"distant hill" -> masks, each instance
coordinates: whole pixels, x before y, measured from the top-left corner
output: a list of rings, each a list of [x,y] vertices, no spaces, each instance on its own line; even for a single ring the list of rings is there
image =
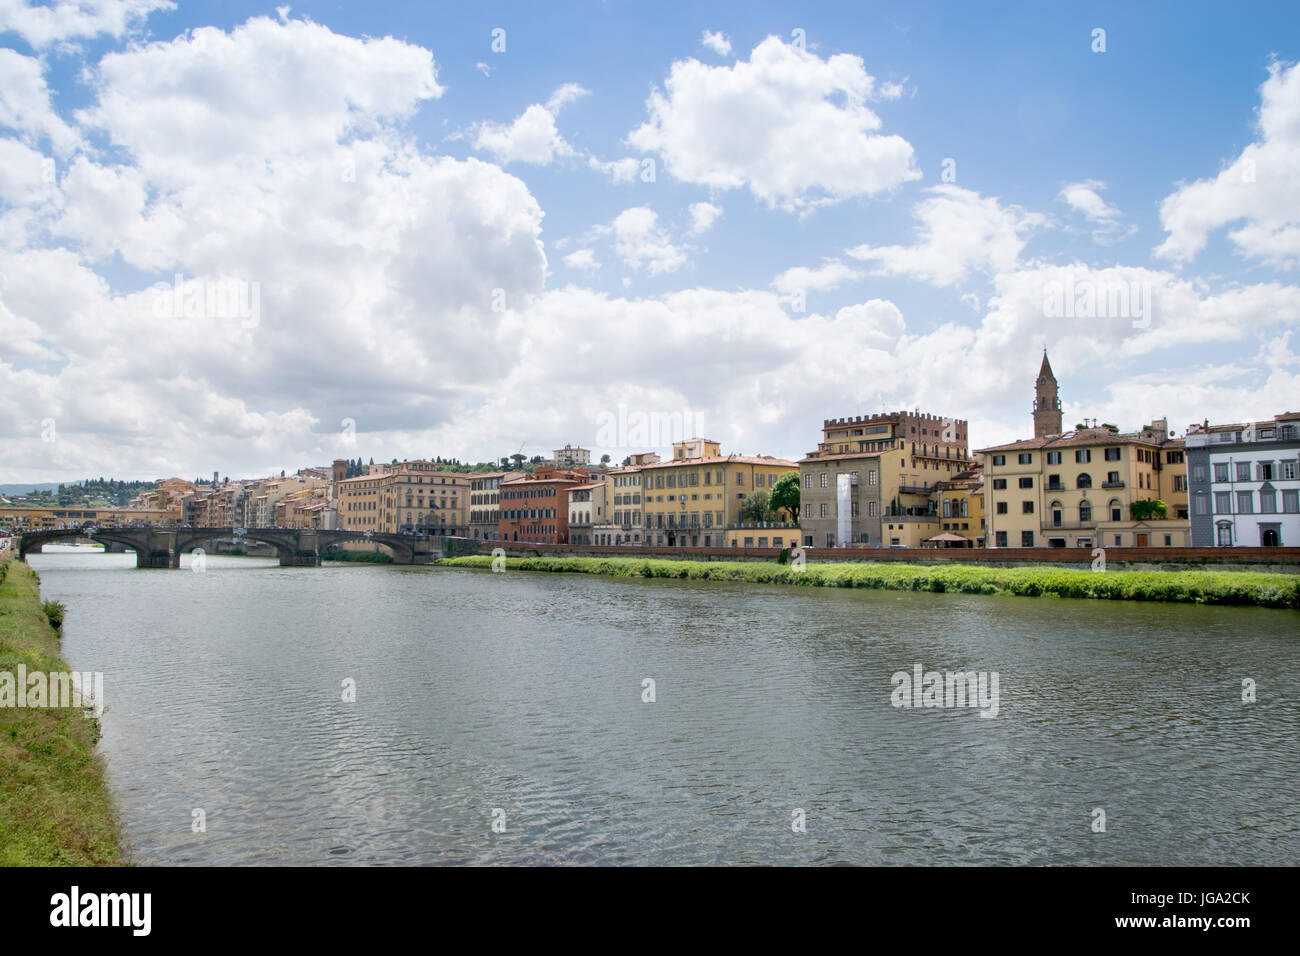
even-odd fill
[[[21,495],[37,491],[47,490],[54,492],[58,490],[61,482],[48,482],[46,483],[6,483],[0,484],[0,493],[6,496]]]

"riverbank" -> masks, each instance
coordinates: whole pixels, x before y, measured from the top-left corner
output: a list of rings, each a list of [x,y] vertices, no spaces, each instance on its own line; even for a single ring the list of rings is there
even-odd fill
[[[928,566],[897,564],[807,564],[801,571],[788,564],[744,562],[603,558],[531,557],[503,559],[508,570],[590,574],[619,577],[673,578],[821,587],[851,587],[875,589],[1097,599],[1178,602],[1300,609],[1300,576],[1268,573],[1199,571],[1089,571],[1054,568],[995,568],[955,564]],[[481,555],[434,560],[435,566],[490,569],[493,557]]]
[[[82,708],[12,707],[13,700],[0,697],[0,828],[0,866],[119,865],[125,862],[120,828],[102,760],[95,751],[100,732],[98,719],[85,717]],[[18,675],[21,666],[27,674],[61,674],[72,670],[61,657],[60,638],[42,607],[38,576],[24,563],[11,559],[0,564],[0,674]]]

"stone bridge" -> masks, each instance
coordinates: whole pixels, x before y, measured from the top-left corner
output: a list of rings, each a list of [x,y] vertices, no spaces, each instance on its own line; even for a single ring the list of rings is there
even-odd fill
[[[84,527],[23,533],[20,537],[19,556],[25,560],[27,554],[39,552],[46,543],[69,538],[88,538],[106,544],[118,544],[137,553],[137,568],[179,568],[182,554],[214,539],[232,539],[265,542],[276,549],[281,567],[320,567],[323,554],[348,541],[370,542],[385,547],[399,564],[426,564],[438,557],[478,552],[474,542],[456,538],[350,531],[317,531],[313,530],[212,528],[108,528]]]

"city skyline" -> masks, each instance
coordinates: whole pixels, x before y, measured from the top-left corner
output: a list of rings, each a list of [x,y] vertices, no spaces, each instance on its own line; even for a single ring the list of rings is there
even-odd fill
[[[450,19],[412,4],[354,10],[142,1],[94,5],[100,17],[9,4],[0,16],[5,181],[0,186],[0,434],[7,450],[4,483],[228,473],[254,477],[346,457],[498,459],[520,448],[531,458],[572,440],[613,461],[671,443],[595,444],[602,423],[626,414],[690,416],[696,433],[740,452],[799,459],[825,417],[922,408],[969,420],[973,447],[999,444],[1025,435],[1025,397],[1046,346],[1060,381],[1065,426],[1089,417],[1129,429],[1163,416],[1180,436],[1191,422],[1257,419],[1294,404],[1300,160],[1296,11],[1277,4],[1268,17],[1162,16],[1106,4],[1086,11],[951,12],[929,19],[900,4],[867,12],[832,4],[795,15],[763,6],[655,12],[601,6],[536,14],[523,4]]]

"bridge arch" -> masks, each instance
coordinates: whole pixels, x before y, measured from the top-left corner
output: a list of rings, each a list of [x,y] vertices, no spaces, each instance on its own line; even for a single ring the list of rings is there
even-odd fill
[[[247,540],[258,541],[272,546],[283,564],[287,561],[292,561],[297,553],[295,532],[284,532],[273,529],[246,529],[242,535],[236,535],[233,528],[197,528],[177,530],[176,547],[177,556],[187,553],[206,542],[218,539],[228,539],[241,537]]]
[[[117,543],[132,551],[139,553],[147,544],[147,528],[143,533],[132,534],[132,529],[110,529],[91,531],[80,528],[67,528],[23,533],[19,540],[19,556],[23,561],[29,553],[39,553],[45,544],[72,538],[89,538],[96,541]]]
[[[345,543],[354,541],[370,543],[381,546],[391,554],[395,563],[413,564],[415,552],[414,545],[403,536],[380,533],[371,533],[368,537],[366,532],[354,531],[323,531],[318,533],[322,558],[329,551],[339,549]]]

